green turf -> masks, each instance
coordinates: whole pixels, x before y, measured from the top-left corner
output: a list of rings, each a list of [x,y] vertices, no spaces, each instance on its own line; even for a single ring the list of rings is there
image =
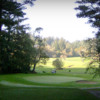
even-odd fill
[[[64,66],[63,70],[57,70],[55,75],[50,72],[55,68],[52,66],[52,62],[54,59],[55,58],[50,59],[46,66],[40,64],[40,65],[37,66],[36,69],[37,74],[12,74],[0,75],[0,96],[0,100],[100,100],[96,98],[96,97],[84,90],[77,89],[80,88],[96,87],[100,87],[100,78],[98,77],[93,80],[92,79],[92,75],[88,74],[85,73],[85,71],[87,60],[86,62],[82,62],[82,59],[78,57],[79,58],[65,58],[67,59],[63,60],[64,62]],[[86,80],[95,81],[99,83],[95,84],[86,84],[82,83],[82,84],[75,82],[78,80],[83,80],[81,79]],[[20,83],[22,86],[23,84],[26,85],[38,86],[38,88],[36,87],[19,87]],[[3,82],[11,84],[12,85],[5,84],[7,85],[1,84]],[[72,64],[74,65],[70,68],[68,68],[69,65],[73,65]],[[71,72],[68,71],[71,70]],[[42,72],[45,71],[45,73]],[[43,67],[38,67],[41,66]],[[17,84],[17,88],[16,86]],[[46,86],[48,87],[45,87]],[[39,88],[40,87],[42,88]]]
[[[0,75],[0,80],[1,84],[3,82],[11,82],[11,84],[17,83],[18,84],[32,85],[43,86],[56,86],[60,87],[58,86],[63,87],[74,87],[78,88],[89,87],[100,87],[100,78],[97,78],[91,81],[95,81],[99,83],[95,84],[80,84],[75,81],[80,80],[80,78],[84,80],[90,80],[92,79],[91,75],[87,74],[82,74],[84,73],[80,74],[76,73],[75,75],[75,72],[71,73],[62,73],[63,71],[63,69],[61,73],[59,72],[55,74],[49,73],[45,73],[39,74],[41,73],[35,74],[14,74],[4,75]],[[52,80],[52,76],[53,77],[58,77],[58,79],[55,79],[53,78],[52,83],[48,84],[48,75]],[[31,81],[32,79],[27,80],[23,78],[28,78],[26,77],[31,78],[35,79],[33,80],[35,81]],[[62,79],[61,78],[65,78],[65,76],[67,80],[65,81],[67,82],[62,82]],[[39,81],[39,78],[37,82],[37,77],[42,79],[40,79]],[[44,81],[43,77],[47,77],[46,78]],[[76,77],[77,79],[77,80],[75,79]],[[47,83],[44,82],[46,82],[47,80]],[[59,79],[60,76],[60,80]]]
[[[11,88],[7,87],[0,87],[0,100],[100,100],[91,94],[83,90],[75,89],[76,88],[71,89],[70,87],[70,89],[66,88],[67,89],[61,88],[62,89],[56,88],[21,88],[9,87]]]
[[[84,58],[78,57],[70,57],[68,58],[64,58],[66,59],[60,58],[63,62],[64,64],[64,66],[62,67],[67,68],[70,66],[72,67],[70,68],[86,68],[89,60],[85,60]],[[40,64],[37,65],[39,66],[49,68],[54,68],[54,65],[53,67],[52,62],[57,58],[49,58],[49,60],[48,60],[46,65]]]
[[[29,77],[25,77],[24,79],[28,81],[39,83],[53,84],[58,84],[62,83],[71,82],[79,80],[83,80],[83,78],[75,77],[59,76],[52,76],[46,75],[48,76],[35,76],[31,77],[33,76]]]

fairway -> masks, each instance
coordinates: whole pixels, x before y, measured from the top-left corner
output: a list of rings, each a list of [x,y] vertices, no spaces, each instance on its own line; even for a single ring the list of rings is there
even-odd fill
[[[86,68],[89,60],[83,59],[85,58],[77,57],[69,57],[64,59],[60,58],[59,59],[63,61],[64,65],[63,68],[69,68],[70,65],[72,69],[73,68]],[[41,67],[50,68],[54,68],[54,65],[53,67],[52,62],[57,58],[49,58],[49,59],[45,65],[41,63],[38,64],[38,67],[43,66]]]
[[[26,77],[24,78],[25,80],[34,82],[38,83],[42,83],[46,84],[44,83],[49,84],[57,84],[69,82],[80,80],[83,80],[83,78],[73,77],[59,76],[37,76],[31,77],[33,76],[29,77]]]

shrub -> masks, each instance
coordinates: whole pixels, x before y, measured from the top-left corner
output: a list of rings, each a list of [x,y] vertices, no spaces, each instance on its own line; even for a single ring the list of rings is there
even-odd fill
[[[57,59],[53,61],[52,64],[52,65],[56,67],[56,69],[62,69],[63,65],[63,64],[62,60],[58,59]]]

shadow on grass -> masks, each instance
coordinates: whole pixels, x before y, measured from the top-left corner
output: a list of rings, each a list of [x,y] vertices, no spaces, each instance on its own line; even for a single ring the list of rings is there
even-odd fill
[[[65,88],[60,89],[56,88],[26,88],[10,87],[0,87],[0,100],[99,100],[99,99],[88,92],[87,91],[74,88],[69,88],[63,89]]]

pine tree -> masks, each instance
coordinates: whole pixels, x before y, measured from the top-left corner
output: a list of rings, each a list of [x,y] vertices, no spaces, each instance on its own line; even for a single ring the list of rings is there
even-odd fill
[[[31,54],[34,50],[33,45],[34,44],[32,40],[31,41],[29,34],[25,31],[29,28],[25,25],[23,25],[20,23],[27,19],[25,17],[24,19],[25,12],[24,14],[23,10],[25,7],[24,8],[23,4],[16,2],[16,0],[0,0],[0,72],[5,73],[10,73],[21,72],[25,72],[29,71],[29,69],[31,61]]]
[[[87,69],[91,69],[91,67],[94,71],[94,75],[97,76],[95,75],[100,75],[100,0],[77,0],[76,4],[77,3],[80,5],[74,9],[81,11],[77,14],[77,17],[82,18],[80,17],[84,18],[88,18],[88,24],[89,22],[92,26],[93,27],[97,29],[95,43],[90,43],[92,44],[96,44],[92,46],[89,51],[89,56],[92,55],[93,60],[92,63],[90,61],[89,68]],[[91,54],[91,50],[93,51],[91,48],[94,47],[95,51],[96,52],[92,53]],[[98,65],[98,67],[94,67],[95,64],[95,66]],[[96,56],[96,59],[93,58],[95,58]],[[92,42],[94,42],[93,40]],[[94,57],[93,56],[94,54]]]

